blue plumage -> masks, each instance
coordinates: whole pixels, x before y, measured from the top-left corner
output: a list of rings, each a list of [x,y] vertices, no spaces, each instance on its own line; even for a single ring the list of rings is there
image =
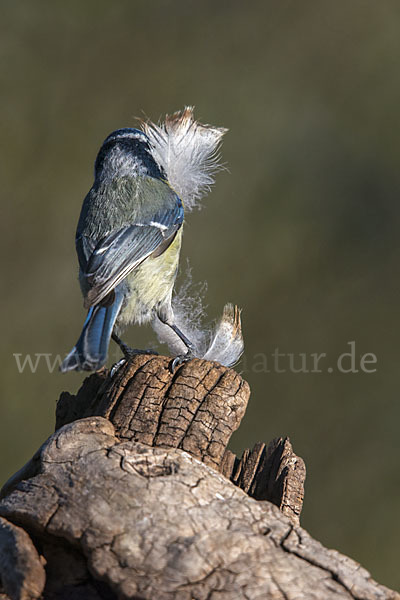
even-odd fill
[[[119,339],[118,333],[126,324],[151,322],[160,340],[165,343],[176,357],[172,364],[172,370],[180,362],[194,355],[232,365],[237,361],[243,350],[239,310],[230,304],[226,305],[221,319],[213,331],[198,326],[190,307],[191,300],[177,295],[172,306],[172,295],[179,262],[184,214],[192,210],[208,192],[214,180],[214,173],[220,169],[218,148],[226,129],[200,123],[194,119],[192,107],[187,108],[167,117],[161,125],[143,121],[141,129],[127,128],[115,130],[105,139],[96,158],[93,185],[84,200],[76,232],[76,247],[79,264],[79,281],[88,315],[77,343],[61,365],[61,370],[97,370],[105,364],[111,337],[118,343],[125,355],[129,354],[127,346]]]
[[[113,329],[124,298],[122,290],[118,289],[114,291],[116,297],[110,307],[97,305],[89,309],[87,317],[83,326],[82,332],[76,345],[63,362],[62,367],[62,371],[75,370],[96,370],[107,361],[108,348]]]
[[[85,306],[89,311],[80,338],[61,366],[61,371],[76,370],[97,370],[106,362],[109,344],[114,328],[132,322],[142,323],[153,319],[156,314],[164,323],[175,328],[171,303],[172,291],[177,271],[184,214],[182,202],[166,180],[164,172],[152,156],[150,143],[147,135],[139,130],[126,128],[115,131],[106,138],[97,156],[95,166],[95,181],[84,201],[76,233],[76,246],[80,268],[79,277]]]

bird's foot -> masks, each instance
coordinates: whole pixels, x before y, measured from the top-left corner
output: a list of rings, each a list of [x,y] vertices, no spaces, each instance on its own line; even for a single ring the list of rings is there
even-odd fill
[[[185,354],[179,355],[174,358],[170,363],[170,370],[173,375],[176,369],[176,368],[195,357],[194,356],[194,354],[192,350],[188,350]]]
[[[158,355],[159,353],[152,349],[147,349],[143,350],[139,349],[134,349],[127,346],[122,350],[125,358],[122,358],[113,365],[110,371],[111,378],[116,372],[130,359],[134,356],[139,354],[146,355]]]
[[[126,344],[113,332],[112,335],[112,339],[117,343],[121,350],[124,355],[125,359],[127,360],[131,359],[134,355],[141,354],[158,355],[158,352],[152,349],[144,349],[146,350],[139,349],[135,349],[130,347]]]
[[[124,356],[128,359],[138,354],[147,355],[158,355],[159,353],[152,349],[134,349],[127,346],[126,347],[124,351],[123,349]]]

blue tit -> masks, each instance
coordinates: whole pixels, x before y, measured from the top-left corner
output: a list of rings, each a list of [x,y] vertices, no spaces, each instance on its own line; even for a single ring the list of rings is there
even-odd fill
[[[60,371],[81,370],[93,371],[99,369],[106,363],[111,336],[126,354],[127,348],[118,335],[120,328],[130,323],[145,324],[156,317],[175,332],[187,350],[185,358],[192,356],[192,344],[175,324],[171,301],[173,288],[178,268],[184,218],[184,208],[181,200],[169,183],[163,167],[155,161],[149,136],[139,129],[126,128],[116,130],[105,139],[95,161],[94,183],[83,203],[76,233],[76,247],[79,264],[79,279],[85,307],[88,311],[81,334],[75,346],[62,363]]]

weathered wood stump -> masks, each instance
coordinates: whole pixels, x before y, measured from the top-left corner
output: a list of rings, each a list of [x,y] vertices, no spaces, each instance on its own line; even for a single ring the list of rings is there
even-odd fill
[[[56,431],[42,446],[31,460],[3,486],[0,508],[0,599],[90,600],[111,599],[179,600],[232,599],[400,599],[399,595],[373,581],[368,572],[352,560],[322,546],[298,525],[304,490],[305,467],[303,461],[294,454],[288,439],[277,438],[270,445],[256,444],[252,451],[246,450],[240,460],[225,448],[244,415],[250,393],[248,385],[237,373],[218,364],[196,359],[183,365],[172,376],[167,357],[137,355],[112,377],[106,369],[87,378],[76,396],[63,392],[57,406]]]

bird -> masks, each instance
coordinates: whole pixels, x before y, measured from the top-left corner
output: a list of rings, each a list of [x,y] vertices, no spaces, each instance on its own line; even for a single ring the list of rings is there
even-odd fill
[[[218,168],[216,153],[225,129],[201,124],[194,120],[192,106],[166,117],[165,124],[158,126],[148,121],[142,123],[142,128],[120,128],[109,134],[102,144],[95,160],[93,185],[84,199],[77,227],[75,241],[79,267],[79,281],[87,315],[78,341],[61,364],[60,371],[97,371],[106,364],[111,338],[119,345],[125,357],[144,351],[131,349],[120,338],[119,333],[130,323],[141,325],[150,322],[163,340],[180,349],[171,364],[172,372],[180,364],[199,354],[198,344],[188,338],[178,325],[173,306],[173,290],[178,271],[185,212],[191,211],[213,182],[213,174]],[[241,339],[240,316],[237,309],[227,305],[224,310],[224,315],[207,349],[221,347],[221,333],[223,350],[221,354],[230,361],[243,351]],[[232,345],[232,352],[226,352],[226,345]]]

